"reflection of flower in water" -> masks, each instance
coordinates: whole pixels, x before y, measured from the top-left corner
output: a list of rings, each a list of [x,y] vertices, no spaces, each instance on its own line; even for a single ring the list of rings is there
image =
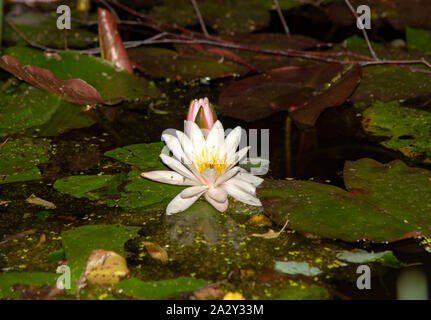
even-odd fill
[[[246,156],[249,146],[237,151],[241,136],[241,130],[239,126],[234,129],[226,136],[220,120],[213,123],[213,116],[207,98],[192,101],[186,126],[186,134],[176,129],[175,134],[163,133],[162,138],[174,156],[172,158],[162,153],[160,156],[164,164],[174,171],[155,171],[142,173],[143,177],[156,181],[170,184],[188,186],[170,202],[166,209],[168,215],[183,211],[188,208],[203,195],[208,202],[221,213],[228,209],[228,195],[244,203],[255,206],[261,206],[261,202],[256,196],[256,187],[264,180],[235,165]],[[203,133],[195,122],[200,107],[204,107],[202,114],[204,126],[209,131],[205,138]]]
[[[204,202],[199,202],[189,210],[187,214],[175,215],[166,217],[166,222],[168,227],[168,231],[165,235],[167,236],[169,242],[175,241],[186,246],[190,246],[194,244],[201,243],[210,246],[224,244],[234,248],[239,249],[240,247],[239,243],[243,241],[247,236],[245,229],[240,227],[237,221],[228,216],[217,215],[217,211],[213,210]]]

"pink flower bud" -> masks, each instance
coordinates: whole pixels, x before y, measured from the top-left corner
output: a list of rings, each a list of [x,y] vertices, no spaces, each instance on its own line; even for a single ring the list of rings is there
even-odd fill
[[[214,118],[215,116],[211,107],[209,101],[207,97],[198,100],[196,99],[191,101],[187,117],[187,133],[190,129],[190,122],[196,122],[201,129],[206,133],[211,129],[214,124]]]

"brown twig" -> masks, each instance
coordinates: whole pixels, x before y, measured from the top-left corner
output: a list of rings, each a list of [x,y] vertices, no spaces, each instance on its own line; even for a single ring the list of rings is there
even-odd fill
[[[0,149],[6,144],[9,138],[10,137],[6,138],[4,142],[0,145]]]
[[[373,48],[372,47],[371,42],[370,42],[366,31],[364,27],[361,30],[370,52],[372,56],[375,60],[378,60],[378,58]],[[352,13],[356,20],[357,21],[359,21],[358,15],[357,14],[350,2],[349,0],[344,0],[349,9]]]
[[[285,32],[288,37],[290,37],[290,31],[288,26],[284,17],[278,1],[279,0],[273,0],[275,6],[278,14],[283,26]]]
[[[191,0],[192,3],[197,17],[199,21],[203,33],[208,39],[209,35],[209,34],[206,28],[206,26],[203,19],[198,6],[196,2],[196,0]]]
[[[248,51],[281,56],[297,57],[306,59],[310,59],[328,63],[353,64],[364,66],[382,64],[392,64],[396,65],[409,64],[421,64],[430,69],[431,69],[431,64],[423,58],[414,60],[381,60],[349,52],[330,52],[304,51],[292,49],[279,50],[277,49],[269,49],[244,45],[224,40],[210,35],[207,37],[201,33],[189,30],[185,28],[161,22],[154,18],[136,11],[114,0],[105,0],[128,12],[147,21],[123,21],[124,24],[131,24],[142,25],[158,31],[158,34],[145,40],[124,42],[124,48],[137,47],[141,45],[154,44],[179,43],[184,44],[201,44]],[[61,50],[46,47],[38,44],[30,40],[9,21],[6,22],[31,46],[45,51],[58,52]],[[100,48],[94,48],[83,50],[72,50],[79,53],[95,54],[100,52]],[[331,57],[351,57],[359,60],[345,60],[335,59]],[[420,72],[431,73],[430,70],[409,68],[415,72]],[[368,37],[366,37],[367,43],[369,43]],[[368,47],[372,50],[370,43]],[[164,37],[172,37],[162,39]]]
[[[60,50],[49,48],[45,46],[41,45],[38,44],[27,38],[13,23],[6,19],[5,18],[6,23],[24,40],[32,47],[40,49],[44,51],[55,52],[59,52]]]

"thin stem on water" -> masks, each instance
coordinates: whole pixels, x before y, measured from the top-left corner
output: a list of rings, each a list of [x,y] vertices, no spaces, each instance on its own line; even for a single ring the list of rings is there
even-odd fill
[[[197,4],[196,0],[191,0],[192,3],[197,17],[199,21],[203,34],[207,37],[209,37],[209,34],[206,28],[206,26],[202,17],[201,13]]]
[[[275,6],[278,14],[282,23],[283,27],[284,30],[287,36],[290,37],[290,31],[286,21],[284,17],[278,1],[279,0],[273,0]]]
[[[366,31],[365,28],[362,28],[361,30],[363,34],[364,38],[366,42],[372,57],[376,60],[379,60],[373,48],[372,47],[371,42],[370,42]],[[349,0],[344,0],[349,9],[352,13],[356,20],[357,22],[358,20],[358,16],[355,10],[351,4]]]

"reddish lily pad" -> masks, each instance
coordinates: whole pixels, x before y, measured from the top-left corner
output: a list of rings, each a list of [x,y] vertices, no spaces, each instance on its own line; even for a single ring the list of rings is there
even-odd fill
[[[344,170],[344,180],[347,191],[335,186],[307,181],[267,181],[258,191],[266,212],[282,225],[288,219],[290,228],[305,233],[312,233],[327,238],[339,239],[352,242],[362,239],[366,239],[378,242],[393,241],[406,237],[431,236],[431,199],[429,195],[431,191],[431,172],[425,169],[409,167],[401,161],[397,160],[387,164],[382,164],[374,160],[365,158],[357,161],[347,161]]]
[[[318,118],[323,111],[330,107],[335,107],[343,104],[346,100],[353,92],[360,81],[362,73],[362,67],[356,66],[347,72],[342,78],[338,80],[327,90],[321,94],[313,97],[302,107],[295,110],[290,113],[291,116],[296,122],[306,126],[314,126]]]
[[[157,95],[157,90],[154,85],[143,79],[135,77],[124,70],[117,71],[113,64],[102,59],[69,51],[52,54],[47,54],[28,48],[13,47],[5,50],[4,55],[0,60],[0,67],[10,72],[19,78],[47,91],[60,96],[66,100],[80,104],[117,103],[123,100],[141,99]]]
[[[293,111],[307,104],[307,103],[313,95],[318,95],[324,86],[329,86],[329,82],[342,72],[342,66],[337,64],[323,64],[318,66],[306,67],[287,67],[272,70],[266,74],[249,77],[234,83],[224,89],[220,95],[219,102],[225,114],[235,118],[247,121],[253,121],[264,118],[280,111]]]

